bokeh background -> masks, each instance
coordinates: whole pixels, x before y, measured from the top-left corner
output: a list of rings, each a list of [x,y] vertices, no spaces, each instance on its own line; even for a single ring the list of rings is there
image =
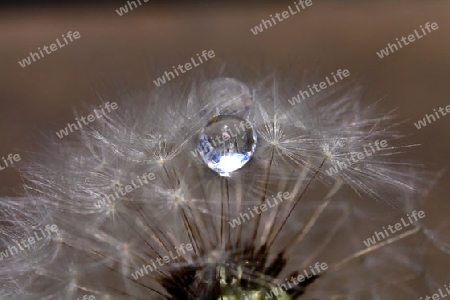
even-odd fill
[[[403,122],[401,128],[410,143],[423,145],[412,149],[406,155],[423,164],[427,170],[443,172],[427,200],[427,224],[436,227],[448,221],[450,213],[449,191],[450,171],[444,172],[450,166],[450,116],[444,117],[419,130],[412,124],[436,109],[450,104],[450,1],[314,1],[312,6],[255,36],[249,30],[271,15],[286,10],[293,1],[265,1],[249,2],[209,1],[146,3],[141,0],[143,5],[120,17],[115,11],[127,1],[96,2],[92,4],[86,1],[45,3],[17,2],[3,7],[0,12],[0,157],[19,152],[22,158],[17,167],[26,160],[27,152],[37,152],[39,144],[46,144],[46,135],[53,135],[74,120],[73,108],[83,109],[83,103],[100,103],[99,95],[107,95],[112,102],[125,90],[154,88],[153,80],[174,65],[187,62],[201,50],[215,50],[214,63],[229,65],[258,72],[260,65],[297,70],[299,74],[305,69],[319,68],[324,75],[341,68],[350,70],[353,78],[357,78],[368,87],[362,102],[371,104],[381,98],[380,109],[387,111],[397,108],[398,120]],[[24,69],[17,62],[44,45],[49,45],[67,31],[80,31],[81,38],[33,63]],[[382,59],[375,54],[396,39],[410,34],[427,22],[438,22],[439,29]],[[19,174],[13,167],[0,171],[0,196],[11,195],[21,182]],[[449,271],[442,266],[441,276],[450,280]],[[181,76],[190,76],[189,72]]]

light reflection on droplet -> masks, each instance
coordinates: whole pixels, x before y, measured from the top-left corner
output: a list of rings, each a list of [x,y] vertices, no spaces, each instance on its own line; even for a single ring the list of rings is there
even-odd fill
[[[255,151],[257,139],[256,133],[250,123],[244,119],[233,115],[220,115],[212,118],[204,128],[201,134],[198,146],[202,157],[204,161],[210,168],[218,173],[222,176],[228,176],[233,172],[243,167],[250,159]]]

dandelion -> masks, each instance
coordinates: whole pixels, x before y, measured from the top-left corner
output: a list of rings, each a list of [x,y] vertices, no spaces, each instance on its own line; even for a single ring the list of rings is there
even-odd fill
[[[410,299],[426,293],[425,285],[436,286],[434,274],[421,263],[427,250],[422,247],[424,239],[439,251],[450,253],[448,244],[440,233],[419,221],[409,228],[367,248],[363,242],[373,230],[394,222],[403,212],[420,208],[434,179],[424,180],[429,175],[415,166],[400,159],[405,150],[416,145],[403,145],[393,113],[379,115],[373,107],[361,107],[358,91],[347,87],[316,94],[292,107],[287,101],[300,85],[277,78],[246,82],[222,75],[193,85],[190,90],[161,87],[141,100],[137,96],[122,100],[118,109],[71,135],[71,140],[53,140],[21,170],[25,181],[22,197],[1,200],[1,246],[7,247],[11,240],[28,237],[34,228],[54,222],[60,230],[23,255],[4,259],[0,266],[1,296],[14,299],[75,299],[84,295],[93,295],[98,299],[216,299],[231,300],[250,299]],[[389,146],[331,176],[325,170],[344,162],[349,154],[376,140],[386,140]],[[154,174],[154,179],[136,188],[127,188],[143,173]],[[128,192],[107,206],[95,205],[121,189]],[[275,206],[268,205],[281,194],[289,196]],[[229,225],[244,216],[246,221],[238,226]],[[184,251],[186,245],[191,245],[191,251]],[[317,269],[324,262],[327,268]]]

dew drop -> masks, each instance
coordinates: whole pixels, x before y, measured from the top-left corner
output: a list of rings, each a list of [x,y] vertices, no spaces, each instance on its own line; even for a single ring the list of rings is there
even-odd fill
[[[233,172],[243,167],[250,159],[255,151],[257,139],[256,133],[253,129],[252,124],[240,117],[233,115],[219,115],[210,119],[200,135],[198,148],[204,161],[210,168],[218,173],[222,176],[228,176]]]

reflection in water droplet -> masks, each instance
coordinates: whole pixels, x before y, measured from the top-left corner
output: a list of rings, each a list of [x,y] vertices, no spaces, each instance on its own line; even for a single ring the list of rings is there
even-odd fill
[[[256,146],[257,138],[256,133],[250,123],[244,119],[233,115],[220,115],[212,118],[204,128],[200,136],[199,147],[202,158],[208,166],[222,176],[229,176],[231,172],[241,168],[249,161],[253,154]]]

